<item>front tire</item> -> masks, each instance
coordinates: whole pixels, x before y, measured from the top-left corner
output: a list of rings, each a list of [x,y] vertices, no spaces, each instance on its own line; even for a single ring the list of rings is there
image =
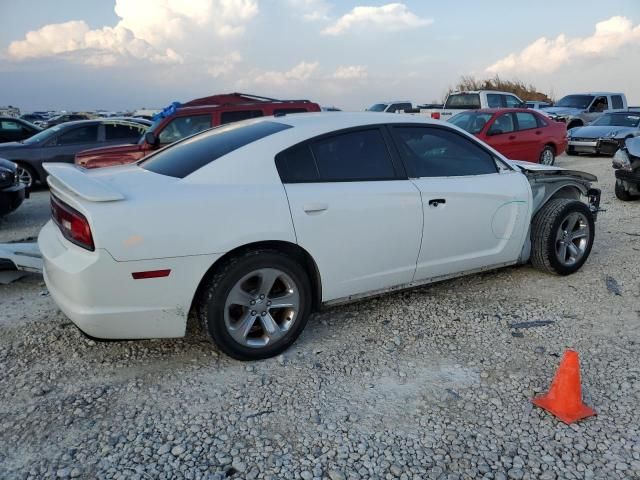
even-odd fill
[[[20,182],[27,186],[27,188],[32,188],[36,182],[38,178],[33,168],[26,164],[21,162],[16,162],[17,166],[17,174]]]
[[[595,230],[593,216],[588,206],[580,201],[560,198],[551,200],[540,209],[532,221],[532,252],[531,261],[534,267],[545,272],[561,275],[569,275],[580,269],[588,257],[593,245]]]
[[[304,328],[310,315],[312,301],[310,281],[304,268],[290,257],[276,250],[261,249],[246,252],[227,261],[216,270],[204,288],[199,307],[199,315],[203,328],[223,352],[237,360],[257,360],[276,356],[293,344]]]
[[[545,145],[540,155],[539,160],[539,164],[550,166],[554,165],[555,161],[555,149],[550,145]]]
[[[634,196],[625,189],[623,183],[618,180],[615,184],[615,194],[618,199],[622,201],[630,201],[635,200],[636,197]]]

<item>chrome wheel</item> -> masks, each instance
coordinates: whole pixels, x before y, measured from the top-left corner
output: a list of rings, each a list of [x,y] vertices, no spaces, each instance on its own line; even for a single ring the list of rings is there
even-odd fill
[[[571,266],[580,261],[585,254],[589,243],[590,233],[590,228],[588,220],[584,214],[577,212],[572,212],[561,223],[556,236],[556,255],[559,262],[565,266]]]
[[[31,173],[28,169],[18,165],[17,170],[17,175],[19,182],[24,184],[28,187],[32,187],[33,183],[33,177]]]
[[[298,287],[289,275],[278,269],[272,268],[263,268],[252,272],[246,275],[233,286],[226,299],[224,311],[224,321],[227,331],[235,341],[244,346],[258,348],[272,344],[284,336],[291,328],[296,321],[300,310],[300,295]]]
[[[554,153],[551,149],[547,147],[542,151],[541,156],[540,162],[541,164],[550,166],[554,164],[554,161],[555,157]]]

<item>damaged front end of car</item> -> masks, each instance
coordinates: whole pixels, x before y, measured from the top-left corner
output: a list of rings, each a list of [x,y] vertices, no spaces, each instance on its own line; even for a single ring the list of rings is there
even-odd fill
[[[640,137],[635,137],[627,140],[615,154],[612,162],[612,166],[615,170],[616,183],[615,188],[615,195],[621,200],[631,200],[640,196]]]

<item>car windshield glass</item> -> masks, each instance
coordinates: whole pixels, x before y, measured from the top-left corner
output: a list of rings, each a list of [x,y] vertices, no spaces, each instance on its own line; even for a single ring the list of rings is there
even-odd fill
[[[640,115],[618,114],[611,115],[604,115],[602,116],[592,123],[592,125],[597,126],[607,126],[634,127],[638,127],[640,123]]]
[[[464,112],[456,115],[447,121],[473,134],[476,134],[480,132],[491,118],[493,114],[488,113],[470,112]]]
[[[368,111],[377,112],[383,112],[386,108],[388,106],[387,104],[379,103],[373,105],[367,109]]]
[[[480,98],[479,94],[459,93],[461,94],[450,94],[447,98],[444,109],[477,109],[481,108]]]
[[[573,108],[582,109],[586,109],[590,105],[594,98],[593,96],[589,95],[570,95],[565,97],[564,97],[555,104],[556,107]]]
[[[183,178],[213,161],[238,149],[263,138],[292,127],[283,123],[268,121],[247,120],[207,130],[171,144],[139,163],[142,168],[163,175],[179,178]]]
[[[30,145],[40,143],[46,141],[59,133],[62,128],[61,126],[54,126],[40,132],[39,133],[24,140],[22,140],[22,143]]]

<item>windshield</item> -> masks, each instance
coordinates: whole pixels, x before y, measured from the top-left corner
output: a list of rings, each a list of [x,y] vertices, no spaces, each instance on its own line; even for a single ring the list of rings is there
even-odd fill
[[[382,112],[387,108],[388,104],[380,103],[376,104],[375,104],[368,108],[367,111],[378,112]]]
[[[461,93],[459,94],[450,94],[447,98],[444,108],[447,109],[477,109],[481,108],[480,98],[479,94]]]
[[[638,127],[640,123],[640,115],[618,114],[605,114],[592,123],[591,125],[598,126],[607,126],[634,127]]]
[[[29,145],[41,143],[46,141],[53,137],[61,130],[62,126],[54,126],[42,131],[37,134],[30,137],[22,141],[21,143]]]
[[[587,109],[593,100],[595,96],[587,95],[571,95],[564,97],[555,104],[556,107],[560,107],[582,109]]]
[[[470,133],[475,134],[479,133],[485,126],[488,121],[492,118],[493,114],[489,113],[471,112],[463,112],[455,115],[447,121],[465,130]]]

